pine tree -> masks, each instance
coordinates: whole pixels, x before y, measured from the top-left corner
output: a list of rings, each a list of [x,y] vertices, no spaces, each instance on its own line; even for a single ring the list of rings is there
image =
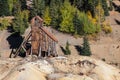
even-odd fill
[[[23,10],[22,13],[23,16],[23,20],[25,28],[28,28],[29,24],[29,20],[28,22],[29,18],[29,11],[27,10]]]
[[[82,25],[80,21],[80,18],[78,14],[79,11],[77,9],[76,11],[73,18],[73,22],[75,29],[75,34],[74,32],[75,35],[80,34],[82,34]]]
[[[87,13],[89,10],[92,14],[92,17],[95,17],[95,8],[98,4],[99,0],[85,0],[84,2],[84,6],[83,9],[85,6],[85,12]],[[87,6],[86,7],[86,5],[87,5]]]
[[[88,40],[86,36],[83,38],[83,46],[81,54],[82,55],[86,56],[90,56],[91,54],[91,52]]]
[[[60,8],[62,4],[63,0],[51,0],[50,3],[50,16],[52,20],[51,19],[51,23],[52,27],[57,28],[58,28],[58,27],[60,23]]]
[[[49,7],[46,7],[45,12],[43,16],[44,22],[46,26],[49,26],[51,22],[50,14],[49,11]]]
[[[94,23],[94,27],[96,27],[96,31],[95,32],[97,33],[101,31],[101,26],[99,25],[97,20],[95,16],[95,18],[93,18],[91,13],[89,11],[87,12],[88,18],[91,22],[93,25]]]
[[[18,4],[17,8],[18,10],[17,12],[16,10],[15,17],[13,24],[13,28],[15,31],[16,32],[20,32],[18,33],[23,34],[24,29],[23,24],[22,16],[21,7],[19,3]]]
[[[73,1],[73,5],[77,7],[79,10],[83,11],[83,7],[82,9],[84,2],[83,0],[74,0],[75,1],[72,0],[70,1]]]
[[[70,2],[67,0],[66,0],[60,10],[62,19],[62,21],[61,21],[59,30],[63,32],[72,33],[74,33],[75,29],[74,28],[73,20],[74,14],[76,10],[77,9],[73,7],[75,6],[71,6]]]
[[[42,17],[43,13],[44,15],[45,5],[45,0],[33,0],[33,9],[31,11],[33,16],[38,15]]]
[[[90,21],[87,15],[83,12],[80,12],[78,13],[80,22],[82,27],[81,30],[82,28],[82,33],[85,34],[92,34],[96,32],[96,28],[94,24]]]
[[[99,24],[100,24],[105,20],[104,11],[102,7],[101,2],[99,2],[99,3],[96,7],[95,13],[96,11],[95,16],[96,18]]]
[[[38,6],[39,4],[38,9],[38,15],[42,17],[44,13],[45,7],[45,0],[38,0]]]
[[[15,18],[13,22],[13,28],[15,31],[16,32],[21,33],[19,34],[23,34],[25,30],[28,26],[28,19],[29,15],[27,14],[30,12],[26,11],[21,11],[21,5],[19,1],[15,4],[18,4],[16,6],[17,10],[15,14]]]
[[[70,48],[69,50],[69,45],[70,45],[68,41],[66,43],[65,51],[65,55],[70,55],[71,53]]]
[[[95,17],[95,8],[98,4],[98,0],[74,0],[74,4],[79,10],[85,12],[86,14],[89,10],[91,12],[93,17]]]
[[[26,1],[28,0],[20,0],[21,5],[21,9],[24,10],[28,9],[27,8],[27,4],[26,6],[27,2]]]
[[[101,0],[102,7],[104,11],[104,14],[105,16],[109,16],[108,8],[106,0]]]
[[[8,0],[7,2],[9,10],[10,15],[12,15],[13,5],[14,7],[13,3],[14,5],[13,1],[14,2],[13,0]]]
[[[46,6],[50,6],[50,4],[51,0],[45,0],[45,4]]]
[[[0,0],[0,16],[6,16],[10,15],[8,2],[7,0]]]
[[[19,1],[20,0],[13,0],[13,6],[12,15],[15,16],[18,12],[19,9],[18,8],[19,5],[21,10],[21,5]]]
[[[30,19],[31,19],[38,14],[38,13],[37,9],[38,11],[37,4],[37,0],[33,0],[32,8],[30,10]]]
[[[109,0],[109,6],[110,4],[109,9],[111,12],[113,9],[112,0]]]

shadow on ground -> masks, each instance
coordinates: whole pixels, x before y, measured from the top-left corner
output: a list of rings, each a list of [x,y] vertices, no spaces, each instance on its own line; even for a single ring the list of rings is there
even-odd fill
[[[14,31],[13,27],[12,26],[8,26],[7,29],[7,30],[9,33],[13,33]]]
[[[14,54],[17,49],[18,49],[21,44],[23,40],[22,35],[21,37],[19,33],[14,33],[12,34],[9,36],[8,36],[6,40],[7,40],[10,46],[10,50],[11,48],[12,50],[9,57],[13,56],[11,55]]]
[[[118,25],[120,25],[120,21],[116,19],[115,20]]]
[[[22,35],[21,37],[19,33],[15,33],[11,34],[10,36],[8,36],[7,40],[10,46],[10,49],[15,49],[19,48],[19,47],[21,44],[23,40]]]
[[[66,51],[61,45],[60,47],[61,49],[64,54],[66,53]]]
[[[115,10],[116,11],[120,12],[120,6],[117,5],[113,2],[112,4]]]
[[[80,55],[81,50],[82,52],[82,47],[79,45],[75,45],[75,49],[77,50],[79,55]]]

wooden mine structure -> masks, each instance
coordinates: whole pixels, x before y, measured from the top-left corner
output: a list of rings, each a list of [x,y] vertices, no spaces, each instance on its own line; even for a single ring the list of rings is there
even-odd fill
[[[38,57],[53,56],[57,56],[56,45],[56,43],[59,41],[53,36],[55,35],[53,35],[49,32],[43,27],[43,19],[42,19],[38,16],[34,16],[36,17],[32,18],[31,23],[31,29],[30,33],[26,36],[18,49],[14,52],[14,56],[11,57],[15,57],[18,56],[21,50],[25,50],[23,51],[27,54],[26,55],[32,54],[30,55],[37,55]],[[29,47],[28,45],[29,43]]]

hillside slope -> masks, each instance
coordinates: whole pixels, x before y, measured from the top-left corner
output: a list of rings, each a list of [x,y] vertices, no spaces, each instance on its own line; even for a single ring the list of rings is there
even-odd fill
[[[15,59],[1,60],[0,61],[0,80],[120,80],[120,70],[113,67],[99,60],[94,59],[89,57],[84,57],[80,56],[76,57],[70,56],[63,57],[65,56],[58,56],[60,57],[52,58],[42,59],[35,61],[30,62],[32,61],[29,60],[32,58],[28,57],[23,60],[19,59],[13,60]],[[10,67],[13,66],[15,67]]]

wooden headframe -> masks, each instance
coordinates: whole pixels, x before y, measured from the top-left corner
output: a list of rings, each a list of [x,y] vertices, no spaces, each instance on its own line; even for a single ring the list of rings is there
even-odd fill
[[[31,38],[32,52],[34,54],[38,55],[39,56],[52,55],[56,56],[57,55],[56,52],[57,54],[56,47],[56,43],[59,41],[53,36],[55,35],[53,35],[49,32],[43,27],[43,19],[42,19],[38,16],[34,17],[31,21],[31,34],[32,34]]]
[[[53,56],[57,56],[56,45],[57,42],[58,44],[58,40],[53,36],[55,35],[53,35],[49,32],[43,27],[43,19],[42,19],[38,16],[36,16],[32,18],[31,23],[31,30],[29,34],[27,35],[26,36],[23,41],[19,48],[16,50],[17,51],[13,53],[15,54],[14,57],[15,57],[19,54],[21,49],[23,49],[26,53],[26,55],[30,54],[33,55],[37,55],[38,57]],[[29,42],[31,45],[30,49],[27,49],[27,48],[26,44]]]

